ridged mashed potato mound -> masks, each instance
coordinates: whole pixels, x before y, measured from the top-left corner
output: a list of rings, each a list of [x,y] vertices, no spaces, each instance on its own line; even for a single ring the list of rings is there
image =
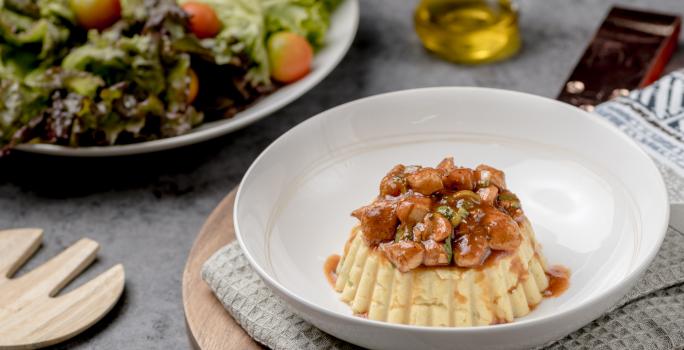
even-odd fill
[[[323,267],[327,278],[356,315],[379,321],[420,326],[453,327],[480,326],[512,322],[514,318],[527,315],[546,296],[557,296],[568,287],[569,271],[561,267],[547,268],[529,220],[525,214],[518,196],[507,187],[504,171],[484,164],[471,168],[456,166],[452,157],[447,157],[435,167],[397,164],[381,179],[378,195],[368,204],[353,211],[351,215],[359,221],[345,247],[343,257],[331,256]]]
[[[534,233],[527,219],[520,224],[522,241],[515,251],[493,254],[478,268],[465,268],[454,266],[432,267],[421,267],[405,272],[400,271],[375,247],[371,247],[364,239],[361,227],[355,228],[336,270],[335,290],[341,293],[341,300],[349,304],[355,314],[366,315],[368,319],[400,324],[427,326],[460,327],[486,325],[511,322],[515,318],[527,315],[543,299],[543,293],[549,286],[544,259],[538,251]]]

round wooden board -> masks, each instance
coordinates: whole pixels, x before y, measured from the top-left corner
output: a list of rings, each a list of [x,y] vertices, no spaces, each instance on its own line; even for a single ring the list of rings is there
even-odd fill
[[[261,349],[260,345],[248,336],[223,307],[221,303],[217,300],[208,286],[201,278],[201,268],[205,261],[219,249],[235,239],[232,215],[236,191],[234,189],[223,199],[210,215],[201,229],[192,247],[185,266],[182,281],[182,295],[188,335],[193,346],[198,349],[205,350],[232,349]]]

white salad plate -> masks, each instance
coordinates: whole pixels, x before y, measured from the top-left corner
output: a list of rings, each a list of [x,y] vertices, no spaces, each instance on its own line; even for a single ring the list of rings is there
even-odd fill
[[[449,87],[400,91],[357,100],[323,112],[288,131],[265,150],[249,168],[239,188],[234,213],[237,239],[253,267],[268,286],[304,319],[332,335],[358,345],[375,349],[508,349],[532,347],[562,337],[602,315],[626,293],[644,271],[660,247],[667,228],[669,209],[664,183],[652,160],[622,132],[598,117],[561,102],[522,93],[484,88]],[[349,212],[370,202],[377,194],[379,181],[392,166],[399,163],[435,166],[442,158],[453,155],[457,165],[474,167],[482,162],[504,170],[509,188],[517,193],[550,265],[562,264],[571,270],[570,287],[559,297],[545,299],[533,312],[508,324],[465,328],[436,328],[390,324],[356,317],[327,282],[322,269],[327,256],[340,253],[356,220]]]
[[[358,0],[344,0],[332,13],[329,30],[326,34],[325,45],[315,54],[312,65],[312,70],[308,75],[294,83],[284,86],[273,93],[261,99],[243,111],[239,112],[232,118],[204,123],[186,134],[168,138],[132,144],[107,146],[87,147],[71,147],[47,144],[27,144],[16,146],[17,150],[58,156],[93,157],[119,156],[153,152],[180,147],[205,141],[228,133],[248,125],[274,112],[292,102],[314,87],[328,75],[340,62],[350,47],[356,34],[359,18],[359,7]]]

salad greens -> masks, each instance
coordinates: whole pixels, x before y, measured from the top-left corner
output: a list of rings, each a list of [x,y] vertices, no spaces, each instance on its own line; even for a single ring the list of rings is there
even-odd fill
[[[185,133],[206,120],[229,117],[278,87],[269,77],[269,60],[265,44],[270,34],[281,31],[290,31],[304,36],[314,48],[322,47],[330,15],[338,0],[198,0],[213,7],[222,26],[216,37],[199,40],[189,29],[189,17],[174,0],[120,0],[121,18],[107,29],[100,31],[80,27],[68,0],[0,0],[0,155],[19,143],[48,143],[72,146],[85,146],[122,144],[175,136]],[[202,92],[193,100],[189,99],[193,76],[198,76]]]
[[[325,34],[328,28],[330,14],[339,1],[335,0],[322,1],[310,0],[262,0],[264,10],[266,33],[274,33],[280,31],[292,31],[305,37],[316,48],[323,46]]]
[[[216,37],[202,40],[202,46],[212,51],[218,65],[240,60],[240,56],[247,56],[249,63],[247,80],[254,85],[270,85],[268,59],[265,44],[266,33],[264,22],[264,16],[261,2],[252,0],[233,0],[229,1],[219,0],[204,0],[203,2],[213,7],[223,25],[222,29]],[[181,0],[180,3],[185,3],[189,0]]]
[[[202,0],[214,8],[224,27],[216,37],[202,40],[202,45],[214,52],[217,63],[221,64],[230,62],[240,55],[245,54],[249,57],[250,65],[247,78],[253,85],[270,85],[268,56],[265,45],[269,35],[281,31],[290,31],[303,36],[316,48],[320,48],[323,44],[325,34],[329,25],[329,18],[332,11],[341,0],[258,0]],[[181,4],[194,0],[180,0]]]

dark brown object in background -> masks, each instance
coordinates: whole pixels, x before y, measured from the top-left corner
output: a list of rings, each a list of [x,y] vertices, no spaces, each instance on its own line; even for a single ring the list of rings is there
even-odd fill
[[[632,89],[647,86],[659,77],[676,48],[682,20],[677,16],[613,7],[608,14],[559,94],[558,99],[565,102],[588,109],[592,109],[597,104],[616,96],[625,95]]]

